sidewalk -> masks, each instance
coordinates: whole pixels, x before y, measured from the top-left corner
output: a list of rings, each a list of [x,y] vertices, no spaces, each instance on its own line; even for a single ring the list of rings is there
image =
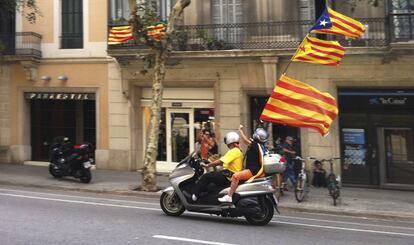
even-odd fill
[[[341,200],[337,207],[332,205],[332,200],[328,195],[327,189],[321,188],[311,188],[308,199],[301,203],[297,203],[295,199],[292,191],[285,192],[285,194],[280,201],[280,211],[289,210],[324,213],[335,214],[349,215],[361,217],[367,217],[391,219],[408,220],[414,221],[414,192],[406,191],[354,188],[345,187],[341,189]],[[0,185],[9,185],[53,189],[115,194],[124,195],[150,195],[156,197],[161,193],[151,193],[139,191],[135,191],[141,182],[141,175],[137,172],[101,170],[93,170],[91,183],[84,184],[73,178],[64,178],[60,180],[54,178],[48,173],[48,169],[44,167],[20,165],[0,164]],[[168,177],[165,175],[158,175],[157,182],[159,187],[164,188],[168,186]]]

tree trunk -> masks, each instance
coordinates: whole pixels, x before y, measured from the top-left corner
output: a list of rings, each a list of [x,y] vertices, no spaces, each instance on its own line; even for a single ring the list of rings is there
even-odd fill
[[[142,179],[141,190],[146,191],[157,191],[156,178],[156,160],[158,151],[159,129],[161,117],[161,111],[163,87],[163,83],[165,76],[165,64],[170,52],[173,38],[174,38],[175,26],[176,21],[184,10],[191,2],[191,0],[179,0],[174,6],[169,17],[166,33],[166,37],[161,42],[161,48],[154,48],[155,59],[153,84],[152,89],[152,96],[151,113],[149,134],[147,147],[146,148],[144,159],[144,165],[142,173]]]

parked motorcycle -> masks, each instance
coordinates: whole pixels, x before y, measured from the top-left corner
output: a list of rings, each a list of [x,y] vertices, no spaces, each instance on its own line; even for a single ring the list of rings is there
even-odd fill
[[[194,152],[181,161],[172,172],[169,177],[170,186],[163,190],[160,199],[160,204],[162,209],[167,215],[174,216],[179,216],[186,210],[194,212],[205,213],[219,215],[223,217],[240,217],[244,216],[249,223],[255,225],[267,225],[273,217],[275,209],[278,213],[278,203],[274,196],[275,189],[271,186],[271,176],[260,178],[248,183],[242,183],[238,186],[237,191],[233,196],[233,203],[220,203],[217,199],[228,193],[230,188],[221,189],[214,184],[209,184],[207,193],[202,193],[195,203],[182,192],[184,191],[191,192],[192,187],[196,182],[205,172],[202,166],[202,160]],[[280,171],[280,164],[284,165],[284,160],[281,161],[282,158],[279,154],[277,159],[271,157],[271,161],[278,160],[279,168],[275,171]],[[275,170],[274,166],[267,165],[267,169]]]
[[[61,178],[65,176],[72,176],[76,178],[79,178],[81,182],[85,183],[89,183],[91,181],[92,177],[90,169],[94,164],[94,160],[92,157],[93,147],[90,143],[86,143],[73,145],[67,137],[60,136],[55,138],[52,142],[50,146],[50,159],[49,170],[50,174],[56,178]]]

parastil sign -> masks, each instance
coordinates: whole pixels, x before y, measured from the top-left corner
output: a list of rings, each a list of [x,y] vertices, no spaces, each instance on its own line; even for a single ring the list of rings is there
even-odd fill
[[[25,93],[25,99],[38,100],[87,100],[95,100],[95,94],[93,93],[58,93],[38,92],[29,92]]]

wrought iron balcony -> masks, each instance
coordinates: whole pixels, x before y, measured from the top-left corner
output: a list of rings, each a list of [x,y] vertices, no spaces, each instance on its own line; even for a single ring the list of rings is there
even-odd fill
[[[174,43],[174,51],[181,51],[223,50],[242,49],[294,49],[298,46],[315,21],[289,21],[287,22],[274,22],[252,23],[230,24],[194,25],[177,26],[177,37]],[[366,27],[366,32],[362,38],[354,40],[342,37],[330,36],[330,39],[337,40],[344,46],[362,47],[383,47],[388,45],[390,41],[390,35],[393,37],[390,32],[388,18],[359,19]],[[135,41],[131,41],[125,44],[109,46],[109,49],[141,49],[146,47]]]
[[[18,32],[14,35],[6,36],[0,36],[0,53],[4,55],[29,56],[39,58],[41,57],[41,35],[37,33],[31,32]]]

